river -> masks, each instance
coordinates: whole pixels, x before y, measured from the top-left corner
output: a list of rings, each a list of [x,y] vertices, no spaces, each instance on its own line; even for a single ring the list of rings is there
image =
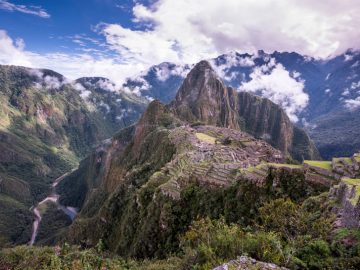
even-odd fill
[[[35,243],[38,232],[39,226],[41,222],[42,218],[41,214],[39,208],[40,210],[41,204],[42,205],[48,202],[52,202],[56,204],[58,208],[62,210],[65,214],[71,218],[73,221],[77,214],[77,209],[72,207],[67,206],[69,207],[64,206],[59,203],[59,199],[60,195],[56,193],[56,187],[70,172],[68,172],[56,179],[53,183],[51,187],[51,191],[49,195],[43,200],[40,202],[34,207],[32,207],[32,211],[35,217],[33,224],[31,239],[29,243],[30,247],[31,246]]]

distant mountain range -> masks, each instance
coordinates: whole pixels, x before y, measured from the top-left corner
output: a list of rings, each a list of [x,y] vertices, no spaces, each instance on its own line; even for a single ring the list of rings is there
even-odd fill
[[[360,53],[349,49],[346,53],[327,60],[320,60],[298,54],[294,52],[276,52],[269,54],[259,50],[256,54],[240,54],[235,52],[222,55],[214,59],[208,60],[227,86],[250,92],[269,99],[283,107],[290,117],[299,127],[305,127],[313,139],[323,158],[329,159],[333,156],[349,156],[360,149],[360,62]],[[172,63],[162,63],[151,68],[137,77],[128,80],[124,85],[142,96],[161,100],[166,103],[173,99],[185,76],[191,70],[191,65],[176,65]]]

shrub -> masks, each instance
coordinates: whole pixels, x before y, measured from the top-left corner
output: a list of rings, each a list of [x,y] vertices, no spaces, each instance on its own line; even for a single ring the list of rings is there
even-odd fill
[[[206,269],[217,265],[227,260],[233,259],[241,255],[246,254],[260,260],[282,264],[284,261],[284,255],[280,239],[276,233],[258,232],[252,233],[246,232],[239,226],[235,224],[226,224],[224,219],[216,220],[205,218],[194,222],[190,228],[181,239],[181,245],[184,251],[188,256],[187,260],[192,260],[194,264],[200,266],[200,269]]]

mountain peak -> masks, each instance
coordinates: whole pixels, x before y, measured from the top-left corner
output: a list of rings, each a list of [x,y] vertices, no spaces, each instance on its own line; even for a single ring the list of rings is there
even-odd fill
[[[202,99],[212,99],[217,89],[222,88],[226,88],[208,61],[203,60],[194,66],[194,67],[189,73],[180,88],[173,103],[177,103],[179,105],[184,102],[187,103],[190,103],[186,105],[191,105],[191,103],[197,102]]]
[[[203,60],[201,61],[194,66],[193,70],[204,70],[208,69],[213,70],[213,69],[209,61],[205,60]]]
[[[197,64],[194,67],[189,73],[178,91],[175,100],[169,105],[175,113],[177,115],[182,119],[192,122],[200,121],[212,125],[220,125],[220,112],[224,105],[220,104],[224,97],[226,97],[228,90],[216,73],[208,61],[202,61]]]
[[[294,157],[299,160],[303,159],[302,156],[308,158],[317,157],[317,151],[305,132],[294,127],[287,116],[283,109],[274,103],[267,99],[258,97],[246,92],[239,92],[225,85],[212,68],[209,62],[205,61],[201,61],[192,69],[184,81],[178,92],[174,101],[169,106],[172,112],[180,119],[191,123],[195,123],[199,122],[207,125],[211,125],[246,131],[256,137],[264,139],[272,145],[280,150],[284,153],[289,153]],[[302,142],[298,143],[298,138],[302,138]]]

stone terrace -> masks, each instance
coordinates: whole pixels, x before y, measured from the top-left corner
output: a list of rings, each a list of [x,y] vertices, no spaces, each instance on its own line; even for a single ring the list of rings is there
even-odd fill
[[[175,159],[168,163],[162,170],[168,180],[160,187],[163,193],[175,199],[179,198],[181,187],[191,180],[195,180],[204,185],[211,186],[227,186],[234,182],[237,178],[237,172],[239,169],[253,167],[265,162],[268,163],[274,162],[275,163],[284,161],[284,157],[280,151],[275,149],[265,142],[255,139],[246,133],[235,130],[210,126],[197,126],[193,127],[187,126],[183,126],[173,130],[171,135],[181,152],[177,154]]]

